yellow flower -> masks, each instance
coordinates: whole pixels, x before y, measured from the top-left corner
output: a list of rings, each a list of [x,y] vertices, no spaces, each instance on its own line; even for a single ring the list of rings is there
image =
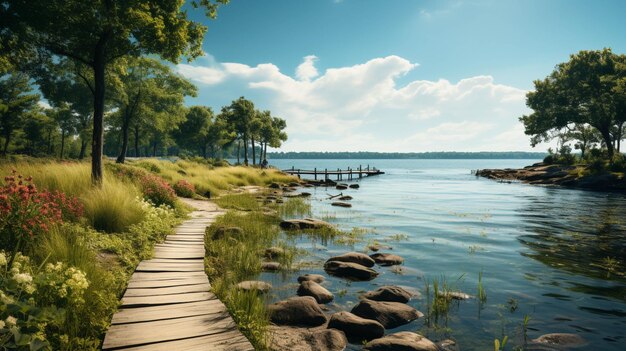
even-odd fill
[[[8,316],[5,321],[7,326],[9,327],[14,326],[17,324],[17,318],[16,318],[12,316]]]

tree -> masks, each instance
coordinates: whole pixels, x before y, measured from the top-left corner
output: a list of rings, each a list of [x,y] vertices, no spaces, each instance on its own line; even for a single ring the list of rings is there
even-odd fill
[[[73,135],[75,128],[77,124],[77,117],[73,112],[68,104],[62,104],[62,105],[53,109],[46,110],[49,114],[56,123],[61,132],[60,160],[64,158],[65,142],[67,137]]]
[[[625,63],[626,56],[613,54],[610,49],[596,51],[583,51],[571,56],[568,62],[559,64],[553,72],[545,79],[535,81],[535,90],[527,94],[527,106],[534,110],[532,114],[520,117],[520,121],[524,124],[526,134],[532,135],[531,142],[533,146],[538,142],[548,140],[552,137],[551,131],[563,129],[576,124],[585,124],[594,128],[600,135],[607,150],[608,157],[612,160],[615,147],[615,135],[611,132],[618,125],[621,139],[621,128],[626,117],[623,105],[624,95],[620,89],[620,85],[626,75]]]
[[[238,98],[240,99],[235,100],[228,106],[223,108],[222,112],[231,128],[235,131],[239,139],[243,141],[244,151],[244,164],[248,166],[248,141],[250,137],[250,132],[251,122],[256,113],[253,102],[242,97]],[[238,152],[238,158],[239,156],[239,150]]]
[[[129,132],[132,125],[138,126],[143,123],[154,126],[160,126],[159,132],[175,126],[182,118],[184,97],[189,95],[196,96],[196,88],[185,79],[171,71],[169,67],[154,59],[144,58],[130,59],[128,63],[122,65],[123,69],[115,81],[115,91],[112,95],[118,109],[114,116],[118,121],[122,136],[122,142],[121,149],[117,158],[117,163],[124,163],[128,150]]]
[[[92,1],[76,0],[51,0],[34,2],[29,0],[0,0],[0,42],[5,49],[38,54],[38,62],[55,62],[55,57],[65,57],[85,65],[92,70],[94,84],[90,86],[93,97],[92,181],[97,184],[102,182],[103,123],[105,102],[105,72],[108,65],[121,57],[155,54],[168,61],[177,62],[183,54],[192,59],[202,54],[201,46],[206,27],[189,19],[186,11],[182,11],[183,1],[157,0],[96,0]],[[193,8],[203,7],[208,17],[215,18],[218,5],[225,4],[229,0],[192,0]]]
[[[575,140],[574,148],[581,150],[581,158],[585,158],[586,152],[593,147],[597,143],[601,141],[596,130],[588,125],[580,124],[576,124],[574,128],[570,128],[567,134],[569,139]]]
[[[39,94],[32,93],[32,88],[29,82],[28,76],[23,73],[17,72],[12,72],[0,77],[0,132],[4,140],[4,145],[1,153],[6,156],[12,136],[15,130],[20,128],[24,125],[27,115],[37,107],[37,102],[40,98]]]

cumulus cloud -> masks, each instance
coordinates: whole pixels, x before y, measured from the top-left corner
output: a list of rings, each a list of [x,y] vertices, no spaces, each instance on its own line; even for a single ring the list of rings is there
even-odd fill
[[[275,64],[267,63],[251,66],[239,63],[211,63],[207,65],[178,65],[178,72],[199,84],[201,102],[208,105],[228,103],[210,100],[213,95],[229,91],[232,99],[242,95],[253,96],[256,104],[287,120],[290,139],[282,149],[299,151],[318,150],[336,151],[347,150],[398,151],[469,150],[529,150],[528,140],[516,118],[528,112],[524,102],[525,90],[496,83],[493,77],[488,75],[471,77],[454,82],[442,79],[436,81],[414,80],[399,86],[399,79],[417,68],[417,64],[398,56],[381,57],[350,66],[333,68],[320,72],[315,65],[318,57],[311,55],[303,58],[293,77],[283,73]]]

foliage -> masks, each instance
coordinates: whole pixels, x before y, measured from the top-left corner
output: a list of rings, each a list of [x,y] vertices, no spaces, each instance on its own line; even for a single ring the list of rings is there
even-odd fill
[[[151,174],[147,174],[140,179],[140,186],[145,197],[147,199],[156,205],[167,205],[171,207],[174,207],[176,203],[176,193],[168,183],[160,177]]]
[[[187,181],[183,179],[181,179],[174,184],[173,188],[178,196],[189,198],[193,198],[195,194],[195,188],[192,184]]]
[[[28,114],[36,110],[36,103],[39,99],[39,95],[30,92],[33,90],[29,83],[29,77],[23,73],[17,72],[12,72],[7,74],[3,71],[0,71],[0,134],[4,139],[4,145],[2,145],[2,154],[6,155],[15,130],[20,128],[26,121]]]
[[[75,198],[69,197],[62,193],[37,190],[30,177],[25,178],[14,170],[11,176],[4,177],[5,183],[0,189],[0,249],[7,250],[12,254],[8,261],[10,266],[16,253],[24,248],[29,249],[32,242],[37,236],[49,230],[50,226],[68,219],[77,220],[82,214],[82,207]]]
[[[626,91],[621,88],[626,85],[626,55],[616,55],[609,49],[593,51],[582,51],[571,56],[569,61],[558,65],[546,79],[534,81],[535,91],[528,92],[526,103],[534,112],[519,118],[524,125],[526,134],[531,135],[531,145],[562,135],[563,130],[571,129],[571,126],[590,126],[598,133],[607,151],[608,159],[612,158],[618,141],[622,138],[623,126],[626,120]],[[585,145],[591,141],[587,139],[587,130],[574,136]]]
[[[89,196],[85,196],[83,200],[85,204],[86,216],[91,226],[97,230],[103,231],[108,233],[121,232],[125,231],[132,225],[141,222],[144,218],[144,213],[141,207],[135,199],[140,194],[134,187],[127,184],[107,180],[102,187],[96,188],[89,192]]]

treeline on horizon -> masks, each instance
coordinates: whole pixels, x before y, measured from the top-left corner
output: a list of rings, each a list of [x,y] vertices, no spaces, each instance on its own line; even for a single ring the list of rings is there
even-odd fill
[[[548,154],[544,152],[490,152],[486,151],[480,152],[461,152],[449,151],[447,152],[410,152],[406,153],[396,152],[272,152],[268,153],[268,157],[272,159],[542,159]]]

